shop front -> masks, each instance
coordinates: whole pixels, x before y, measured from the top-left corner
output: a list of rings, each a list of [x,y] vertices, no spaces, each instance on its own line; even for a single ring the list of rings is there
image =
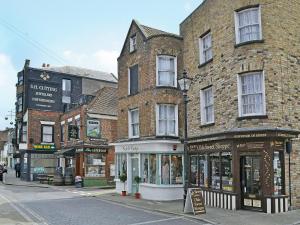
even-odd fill
[[[233,210],[240,209],[255,210],[270,213],[286,212],[288,209],[288,195],[285,178],[287,173],[285,169],[287,162],[285,162],[285,144],[287,140],[291,140],[297,136],[297,132],[278,130],[274,130],[258,131],[230,132],[191,139],[189,143],[188,153],[190,158],[190,177],[189,182],[191,187],[200,187],[203,193],[205,204],[210,206]]]
[[[134,177],[138,176],[142,179],[139,185],[139,192],[143,199],[160,200],[169,200],[182,199],[183,195],[183,183],[184,179],[183,174],[184,174],[183,159],[183,145],[178,141],[139,141],[141,142],[114,143],[116,152],[115,157],[115,171],[116,191],[120,193],[124,190],[124,185],[119,178],[124,172],[127,176],[127,180],[125,184],[125,190],[130,194],[137,192],[137,185],[134,181]]]

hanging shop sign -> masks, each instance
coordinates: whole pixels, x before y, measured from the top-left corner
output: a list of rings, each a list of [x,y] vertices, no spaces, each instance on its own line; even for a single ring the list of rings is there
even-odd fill
[[[189,188],[187,194],[184,211],[185,213],[189,213],[191,212],[195,214],[193,215],[203,214],[207,213],[206,212],[203,198],[202,193],[200,188]]]
[[[36,150],[55,150],[56,148],[54,144],[35,144],[34,146],[33,144],[33,149]]]
[[[78,133],[79,129],[78,126],[74,125],[68,125],[68,135],[69,139],[76,139],[80,138],[78,136],[79,131]]]
[[[100,138],[100,122],[97,120],[87,120],[87,136],[93,138]]]

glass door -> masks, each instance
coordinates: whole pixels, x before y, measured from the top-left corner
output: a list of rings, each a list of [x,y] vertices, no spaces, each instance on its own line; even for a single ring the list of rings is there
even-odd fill
[[[243,208],[248,208],[252,209],[261,210],[262,208],[262,201],[261,180],[260,171],[261,165],[260,167],[261,161],[261,157],[256,155],[257,156],[241,156],[241,199],[241,203]]]
[[[132,193],[136,193],[137,191],[137,185],[134,178],[137,176],[139,176],[139,158],[137,154],[133,154],[131,158],[132,171],[131,175],[132,173]]]

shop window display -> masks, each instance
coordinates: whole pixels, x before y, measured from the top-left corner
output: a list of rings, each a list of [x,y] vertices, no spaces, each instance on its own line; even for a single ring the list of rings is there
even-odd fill
[[[182,173],[183,173],[182,156],[180,155],[171,155],[171,184],[183,184],[183,178]]]
[[[148,183],[149,181],[149,155],[147,154],[142,154],[142,167],[141,165],[142,173],[141,171],[142,177],[142,183]]]
[[[208,164],[207,155],[203,155],[199,157],[199,182],[200,186],[208,187]]]
[[[232,156],[230,152],[223,152],[221,155],[221,163],[222,181],[222,189],[226,191],[232,191],[233,189],[233,184],[232,167]]]
[[[86,170],[85,172],[87,177],[105,177],[105,168],[106,156],[103,154],[86,154],[85,157],[85,165]]]
[[[283,152],[275,151],[274,154],[273,162],[274,180],[274,195],[279,195],[284,194],[283,176],[283,169],[282,171],[283,165]]]
[[[118,179],[121,174],[126,173],[127,167],[127,159],[126,154],[116,154],[116,169],[117,173],[115,177],[116,178]]]
[[[157,170],[156,166],[157,168],[156,158],[156,154],[150,154],[149,159],[149,180],[151,184],[156,184],[157,182]]]
[[[219,153],[212,153],[214,154],[210,154],[210,158],[211,168],[210,166],[211,172],[211,188],[216,189],[220,189],[221,182],[220,179],[220,160]]]
[[[191,164],[191,168],[190,169],[191,173],[190,176],[191,178],[190,177],[190,182],[192,185],[196,185],[197,187],[198,183],[198,169],[197,156],[191,156],[190,160]]]
[[[170,159],[169,155],[162,155],[161,158],[161,184],[170,184]]]

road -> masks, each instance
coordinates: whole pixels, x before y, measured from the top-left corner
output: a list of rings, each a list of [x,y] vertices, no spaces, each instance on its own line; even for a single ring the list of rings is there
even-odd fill
[[[0,184],[0,225],[8,225],[12,224],[25,225],[42,224],[47,225],[141,225],[145,224],[154,225],[189,225],[204,224],[199,221],[184,217],[154,212],[133,207],[126,206],[119,203],[110,202],[96,196],[112,191],[110,190],[98,190],[95,192],[87,190],[80,191],[56,187],[47,188],[7,185]]]

